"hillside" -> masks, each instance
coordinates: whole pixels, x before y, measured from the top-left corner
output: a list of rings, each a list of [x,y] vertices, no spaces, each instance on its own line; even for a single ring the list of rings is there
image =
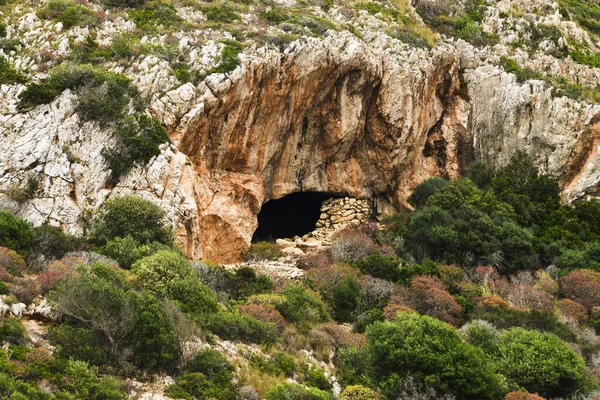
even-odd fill
[[[235,1],[165,0],[0,0],[0,397],[14,399],[168,399],[265,400],[594,399],[600,395],[600,220],[598,152],[600,141],[600,7],[595,0],[422,0],[409,1],[253,0]]]

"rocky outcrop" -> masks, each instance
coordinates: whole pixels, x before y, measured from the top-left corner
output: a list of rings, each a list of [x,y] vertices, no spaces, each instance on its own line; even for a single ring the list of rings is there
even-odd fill
[[[222,262],[237,262],[250,244],[262,203],[297,191],[328,192],[372,202],[376,211],[384,213],[402,206],[415,184],[435,174],[455,179],[476,158],[500,166],[517,150],[526,150],[543,170],[561,176],[566,201],[597,194],[600,180],[598,157],[600,106],[552,95],[551,88],[539,80],[522,83],[496,66],[499,56],[509,52],[510,35],[494,48],[476,48],[464,42],[449,39],[431,49],[414,48],[383,33],[382,21],[362,13],[363,39],[347,31],[329,31],[321,38],[303,36],[285,47],[251,45],[241,56],[242,65],[229,74],[210,74],[199,85],[181,84],[165,72],[169,67],[165,61],[149,55],[125,71],[151,100],[148,110],[167,127],[173,143],[161,146],[162,153],[145,166],[135,168],[114,187],[105,184],[109,172],[100,150],[113,143],[111,133],[91,122],[82,123],[74,111],[74,94],[67,90],[53,102],[23,114],[17,111],[17,98],[24,85],[3,85],[0,89],[0,206],[10,208],[37,225],[48,222],[76,234],[83,234],[88,221],[108,197],[129,192],[150,199],[165,209],[188,256]],[[191,39],[178,34],[179,47],[193,55],[193,63],[206,72],[220,51],[215,41],[209,41],[200,51],[190,50]],[[24,185],[32,174],[40,183],[32,199],[20,204],[5,194],[11,185]],[[25,15],[24,40],[32,40],[41,25],[34,14]],[[100,35],[104,41],[113,32],[125,32],[133,28],[126,22],[116,20]],[[540,55],[527,63],[556,68],[555,59]],[[499,13],[490,12],[486,21],[491,31],[500,30]],[[598,73],[596,69],[576,67],[590,82]],[[345,17],[334,7],[328,16],[341,24]],[[44,36],[48,41],[63,34],[56,30]],[[79,40],[85,35],[72,29],[70,39]],[[498,7],[509,7],[509,2],[500,2]],[[566,23],[565,28],[581,32]],[[22,62],[31,66],[31,58]]]

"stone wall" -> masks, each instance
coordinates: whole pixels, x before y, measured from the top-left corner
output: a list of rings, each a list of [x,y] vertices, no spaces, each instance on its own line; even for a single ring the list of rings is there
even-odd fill
[[[349,225],[365,222],[369,218],[371,211],[367,200],[346,197],[344,198],[331,198],[323,202],[321,208],[321,213],[320,218],[316,225],[316,230],[309,234],[309,237],[327,240],[336,232]]]

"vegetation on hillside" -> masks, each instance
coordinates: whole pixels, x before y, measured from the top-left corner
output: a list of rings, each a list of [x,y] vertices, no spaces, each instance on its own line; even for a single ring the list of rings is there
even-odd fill
[[[409,200],[415,209],[385,217],[383,225],[369,223],[339,232],[328,249],[305,256],[297,262],[306,274],[300,281],[272,280],[245,267],[234,271],[187,260],[173,243],[164,212],[151,202],[130,196],[109,199],[83,239],[76,239],[50,226],[35,228],[7,211],[0,212],[0,291],[4,303],[37,302],[42,295],[50,300],[59,318],[49,324],[47,339],[55,348],[51,353],[43,344],[34,345],[18,318],[4,316],[0,322],[0,338],[5,344],[0,355],[0,391],[15,398],[78,398],[82,392],[92,399],[125,398],[124,378],[166,372],[176,379],[165,391],[174,398],[237,399],[252,395],[268,399],[333,399],[333,373],[342,387],[340,398],[412,398],[477,399],[566,398],[599,390],[597,359],[599,353],[600,307],[600,204],[593,200],[571,206],[560,203],[558,182],[553,177],[539,173],[527,156],[518,152],[506,166],[495,170],[483,164],[473,164],[464,178],[450,182],[434,177],[417,186]],[[214,349],[189,346],[197,340],[212,344],[222,339],[261,346],[261,351],[248,351],[231,360]],[[253,257],[272,257],[267,245],[255,250]],[[317,361],[333,362],[334,369],[322,370]]]

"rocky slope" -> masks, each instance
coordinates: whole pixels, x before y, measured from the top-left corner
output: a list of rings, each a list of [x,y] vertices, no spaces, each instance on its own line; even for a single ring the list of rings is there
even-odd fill
[[[518,150],[526,150],[543,170],[560,176],[566,202],[597,194],[600,174],[597,162],[600,139],[600,105],[562,95],[550,82],[568,82],[593,91],[600,73],[600,69],[574,62],[570,55],[556,56],[557,48],[567,51],[584,44],[593,55],[597,49],[593,35],[560,13],[559,3],[521,0],[482,5],[484,19],[477,25],[496,40],[482,45],[445,35],[430,48],[398,39],[397,31],[430,32],[412,6],[385,6],[382,11],[347,2],[324,8],[316,4],[253,4],[241,10],[237,27],[245,33],[239,67],[221,74],[211,69],[221,61],[228,43],[218,39],[234,38],[232,25],[206,25],[207,8],[177,5],[177,17],[187,27],[140,34],[140,23],[126,11],[89,3],[85,6],[105,16],[94,32],[99,45],[108,46],[124,35],[138,34],[140,46],[175,47],[198,78],[184,84],[173,75],[173,64],[164,55],[145,52],[105,63],[105,69],[126,74],[147,100],[147,112],[162,122],[172,140],[147,165],[135,167],[115,185],[106,184],[110,171],[101,150],[114,144],[114,131],[95,122],[84,122],[75,111],[77,92],[67,89],[55,100],[26,112],[18,111],[19,94],[27,87],[22,83],[3,84],[0,89],[0,206],[14,210],[37,225],[47,222],[82,235],[88,220],[109,196],[132,192],[153,200],[166,210],[189,257],[224,262],[236,262],[249,245],[262,203],[298,191],[320,191],[369,200],[382,213],[402,206],[414,186],[427,177],[438,175],[455,178],[475,159],[501,166]],[[2,10],[8,38],[20,41],[20,48],[3,52],[12,66],[35,82],[45,77],[49,68],[67,58],[90,33],[89,26],[65,29],[62,23],[38,17],[34,4],[10,4]],[[329,21],[319,34],[298,28],[292,36],[284,23],[273,24],[258,16],[266,11],[301,9],[317,21]],[[9,188],[26,185],[30,175],[38,179],[30,199],[16,201]],[[555,41],[544,38],[532,45],[535,27],[555,27],[561,35]],[[507,71],[503,56],[538,74],[523,79]],[[400,12],[405,18],[388,16]]]

